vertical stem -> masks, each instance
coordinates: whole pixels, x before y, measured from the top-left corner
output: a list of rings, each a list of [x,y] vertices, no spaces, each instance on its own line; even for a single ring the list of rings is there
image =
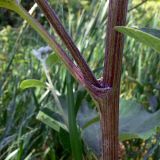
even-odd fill
[[[102,160],[118,160],[118,153],[119,145],[118,134],[119,116],[119,93],[117,94],[113,94],[112,90],[109,94],[109,91],[105,100],[104,98],[103,100],[99,105],[101,113],[100,115],[101,117],[100,121],[101,125],[102,135]]]
[[[114,28],[116,26],[125,25],[126,18],[127,12],[128,0],[110,0],[109,7],[107,30],[106,41],[105,60],[104,64],[103,83],[104,86],[108,86],[112,88],[110,92],[107,93],[106,97],[99,101],[99,105],[101,114],[101,118],[102,138],[102,160],[118,160],[118,155],[119,143],[118,139],[119,123],[119,99],[120,85],[121,71],[122,55],[124,43],[123,39],[123,35],[115,31]]]
[[[128,0],[110,0],[109,7],[108,21],[106,35],[106,41],[105,60],[104,65],[103,82],[106,86],[106,84],[115,88],[120,85],[119,84],[120,80],[121,68],[122,55],[124,43],[123,39],[123,35],[114,30],[114,27],[117,26],[125,25],[127,12]]]

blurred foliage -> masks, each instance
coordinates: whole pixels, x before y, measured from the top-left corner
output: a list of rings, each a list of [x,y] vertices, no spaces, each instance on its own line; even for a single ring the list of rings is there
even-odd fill
[[[20,89],[20,82],[26,79],[36,79],[45,82],[46,77],[40,62],[32,55],[32,50],[46,45],[42,40],[28,25],[24,25],[22,19],[14,13],[4,9],[0,9],[0,99],[0,159],[32,159],[57,160],[61,159],[68,160],[72,159],[70,143],[68,140],[69,136],[62,128],[60,132],[56,132],[36,119],[39,110],[50,109],[56,113],[56,103],[51,94],[46,92],[44,88],[29,89],[23,90]],[[94,72],[97,78],[101,78],[104,56],[104,45],[106,21],[106,11],[108,3],[104,0],[59,0],[61,1],[50,0],[50,2],[55,9],[61,20],[81,51]],[[160,54],[153,50],[129,37],[126,38],[123,61],[121,88],[121,97],[127,99],[132,99],[142,104],[145,108],[147,112],[156,113],[160,108]],[[160,1],[149,0],[139,7],[133,8],[142,1],[140,0],[129,1],[129,7],[128,18],[127,22],[129,26],[133,26],[155,28],[160,28],[159,13],[160,5]],[[150,138],[146,140],[139,139],[127,140],[123,142],[125,147],[125,159],[136,160],[144,159],[157,160],[160,158],[159,152],[160,148],[159,144],[160,140],[160,131],[159,130]],[[57,95],[65,100],[61,100],[66,106],[67,86],[66,71],[62,63],[57,62],[49,66],[49,70]],[[95,108],[95,104],[92,102],[91,97],[72,79],[76,111],[85,103],[89,104],[90,109]],[[49,32],[56,35],[39,9],[37,8],[34,16],[47,28]],[[95,154],[84,144],[83,147],[83,153],[86,159],[91,160],[97,159]],[[22,0],[23,6],[28,10],[33,5],[33,1],[29,0]]]

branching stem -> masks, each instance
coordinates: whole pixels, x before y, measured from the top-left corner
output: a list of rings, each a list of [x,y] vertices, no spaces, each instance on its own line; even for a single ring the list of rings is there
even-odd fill
[[[18,5],[17,5],[14,10],[16,12],[32,26],[39,34],[48,44],[49,45],[53,48],[64,63],[67,68],[75,79],[76,79],[83,85],[85,85],[85,81],[82,73],[80,69],[76,66],[63,49],[57,42],[55,39],[55,37],[50,35],[49,34],[40,23],[33,18],[22,6]]]
[[[77,64],[81,70],[83,74],[86,79],[87,80],[92,84],[98,87],[100,87],[99,83],[98,82],[90,69],[88,65],[81,54],[79,50],[76,46],[72,39],[66,31],[59,19],[55,12],[50,6],[47,1],[48,0],[35,0],[40,7],[47,18],[48,20],[51,24],[66,46],[70,52]]]

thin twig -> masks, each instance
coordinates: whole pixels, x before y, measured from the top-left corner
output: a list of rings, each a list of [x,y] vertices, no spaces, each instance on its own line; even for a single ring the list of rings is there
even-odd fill
[[[137,8],[149,0],[143,0],[143,1],[133,7],[129,9],[128,8],[128,12],[129,12]]]
[[[66,46],[67,48],[70,52],[76,62],[83,74],[86,80],[87,80],[92,84],[98,87],[100,87],[100,85],[93,74],[88,65],[86,62],[78,49],[72,39],[66,31],[59,19],[55,12],[50,6],[47,1],[48,0],[35,0],[44,13],[48,20],[51,24]]]

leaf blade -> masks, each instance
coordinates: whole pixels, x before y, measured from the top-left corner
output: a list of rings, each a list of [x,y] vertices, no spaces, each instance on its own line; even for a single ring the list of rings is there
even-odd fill
[[[133,28],[131,27],[118,26],[114,28],[117,30],[117,31],[122,33],[135,39],[141,42],[149,47],[150,47],[155,50],[159,52],[160,52],[160,37],[159,39],[157,35],[156,37],[153,33],[152,35],[150,30],[150,33],[147,29],[147,31],[145,30]]]
[[[31,88],[36,87],[46,88],[45,87],[45,86],[44,82],[40,81],[41,80],[31,79],[26,79],[28,80],[23,80],[20,84],[20,88],[23,89]]]

